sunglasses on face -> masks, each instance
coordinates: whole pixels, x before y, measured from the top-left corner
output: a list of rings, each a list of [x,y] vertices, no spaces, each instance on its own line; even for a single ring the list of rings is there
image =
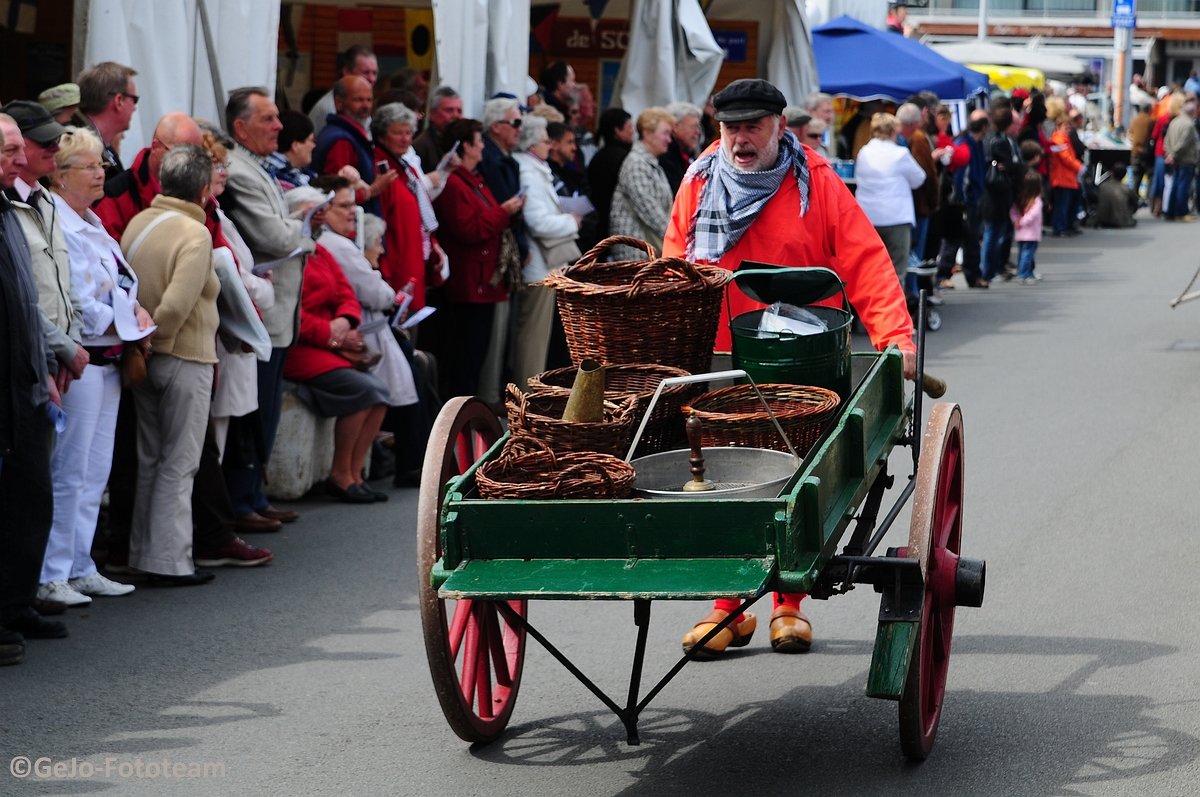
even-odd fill
[[[502,120],[501,124],[502,123],[510,126],[515,129],[519,129],[522,125],[522,119],[520,118],[510,120]]]

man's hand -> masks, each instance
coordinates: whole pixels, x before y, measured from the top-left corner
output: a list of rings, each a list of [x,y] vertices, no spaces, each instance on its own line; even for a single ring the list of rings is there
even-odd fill
[[[83,345],[78,344],[72,361],[61,363],[69,372],[72,377],[77,379],[81,377],[84,369],[90,361],[90,357]],[[60,374],[62,370],[60,367]]]
[[[902,352],[902,362],[903,378],[910,380],[915,380],[916,376],[916,351],[906,350]]]
[[[73,378],[68,368],[62,367],[57,372],[51,379],[60,396],[66,393]]]
[[[50,401],[61,408],[62,402],[60,391],[58,389],[54,378],[48,376],[48,385],[50,396]]]
[[[524,204],[525,200],[523,196],[518,195],[510,198],[502,203],[501,202],[501,207],[507,212],[509,216],[513,216],[521,210]]]

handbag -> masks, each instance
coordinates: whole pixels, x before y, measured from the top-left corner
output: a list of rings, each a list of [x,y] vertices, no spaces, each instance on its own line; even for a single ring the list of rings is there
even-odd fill
[[[488,282],[493,289],[503,282],[510,293],[518,291],[524,284],[522,269],[522,259],[515,235],[510,227],[506,227],[501,234],[497,268]]]
[[[541,251],[546,267],[552,269],[571,264],[578,260],[582,255],[577,243],[577,236],[571,236],[546,242],[534,238],[535,242]]]
[[[130,389],[138,386],[145,380],[147,373],[146,355],[139,344],[129,343],[124,346],[120,364],[123,388]]]
[[[347,360],[355,370],[362,371],[368,371],[382,360],[383,356],[381,352],[364,345],[364,349],[355,351],[341,348],[335,350],[335,353]]]

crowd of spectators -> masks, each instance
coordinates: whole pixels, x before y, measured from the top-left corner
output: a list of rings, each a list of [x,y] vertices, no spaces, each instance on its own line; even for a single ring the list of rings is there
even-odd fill
[[[465,118],[462,99],[452,86],[429,87],[412,69],[381,82],[375,54],[358,44],[340,55],[338,81],[306,108],[284,110],[260,87],[234,89],[218,123],[173,111],[159,119],[149,145],[123,160],[119,145],[138,107],[136,69],[110,62],[90,67],[72,83],[0,107],[0,323],[7,332],[0,356],[5,388],[0,417],[0,511],[9,526],[0,539],[0,664],[21,660],[24,638],[65,636],[67,628],[47,615],[145,587],[208,584],[217,566],[264,566],[273,555],[240,535],[276,531],[300,515],[269,503],[264,483],[287,389],[319,416],[333,418],[335,443],[326,493],[351,505],[388,500],[367,481],[366,457],[392,438],[396,485],[418,479],[426,436],[441,395],[475,394],[499,409],[503,385],[567,363],[553,291],[540,284],[550,270],[571,264],[607,235],[628,235],[661,249],[676,194],[717,133],[710,108],[682,102],[630,112],[608,107],[595,120],[595,102],[567,63],[550,63],[520,96],[500,93],[486,102],[480,119]],[[1076,235],[1089,208],[1102,225],[1131,226],[1143,182],[1152,214],[1190,222],[1197,157],[1196,96],[1180,88],[1141,103],[1132,125],[1131,191],[1120,166],[1098,187],[1083,177],[1082,111],[1073,99],[1016,92],[972,113],[966,130],[952,132],[950,111],[926,91],[895,107],[868,101],[839,129],[832,97],[817,92],[785,111],[790,149],[812,158],[855,157],[857,199],[887,247],[901,285],[911,262],[936,259],[942,289],[960,267],[969,287],[985,288],[998,279],[1037,283],[1036,252],[1045,221],[1058,236]],[[105,560],[91,558],[107,494]],[[614,246],[606,258],[643,260],[641,249]],[[394,323],[428,307],[437,311],[416,327]]]

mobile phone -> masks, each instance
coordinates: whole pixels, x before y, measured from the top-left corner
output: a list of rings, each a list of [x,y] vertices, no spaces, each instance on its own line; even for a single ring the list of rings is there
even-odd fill
[[[377,174],[382,174],[386,173],[389,169],[389,164],[386,160],[376,161],[375,167],[376,167]]]
[[[520,199],[524,199],[526,195],[526,188],[521,188],[516,194],[515,196]]]

